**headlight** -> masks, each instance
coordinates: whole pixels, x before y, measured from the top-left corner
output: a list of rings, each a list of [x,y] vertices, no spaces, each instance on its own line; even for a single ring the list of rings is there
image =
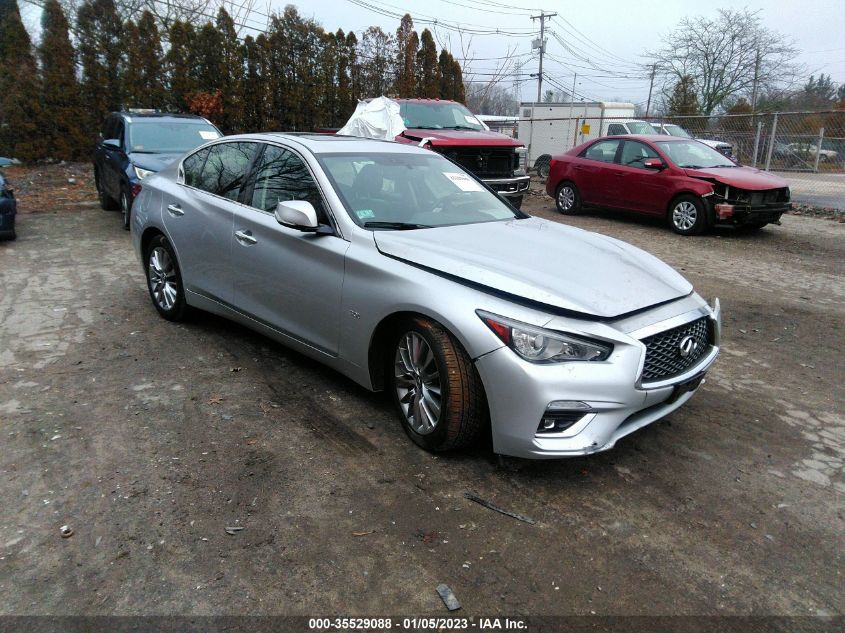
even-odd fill
[[[552,363],[576,361],[602,361],[608,358],[613,348],[611,344],[521,323],[481,311],[477,311],[478,316],[503,342],[525,360],[534,363]]]
[[[149,170],[144,169],[136,166],[133,166],[135,172],[138,179],[143,179],[147,177],[156,173],[156,172]]]
[[[514,151],[518,154],[523,154],[527,152],[527,148],[524,146],[518,146],[520,147],[516,147]]]

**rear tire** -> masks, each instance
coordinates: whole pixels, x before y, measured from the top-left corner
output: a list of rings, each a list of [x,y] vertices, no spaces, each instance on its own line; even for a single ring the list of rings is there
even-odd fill
[[[538,176],[544,179],[548,177],[550,170],[551,155],[540,155],[535,162],[534,166]]]
[[[175,253],[169,241],[162,235],[157,235],[150,241],[145,254],[145,268],[148,290],[154,306],[162,317],[171,321],[183,321],[188,314],[188,306],[186,302],[181,273]]]
[[[558,211],[562,214],[567,215],[573,215],[578,214],[581,210],[581,198],[576,186],[573,182],[564,181],[558,185],[555,196],[555,200]]]
[[[428,451],[442,451],[460,448],[473,444],[478,438],[488,419],[487,404],[481,380],[471,360],[458,341],[437,323],[423,317],[408,320],[396,330],[387,360],[387,373],[395,404],[399,412],[403,428],[413,442]]]
[[[689,236],[702,234],[707,226],[707,221],[705,208],[701,199],[691,195],[685,194],[674,199],[670,205],[668,215],[668,219],[671,229],[681,235]]]

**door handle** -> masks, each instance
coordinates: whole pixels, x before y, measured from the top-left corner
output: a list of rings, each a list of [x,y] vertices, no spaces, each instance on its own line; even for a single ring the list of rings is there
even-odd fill
[[[170,215],[176,217],[183,216],[184,212],[178,204],[170,204],[167,208]]]
[[[253,237],[251,231],[247,230],[240,230],[235,232],[235,236],[242,244],[247,245],[253,245],[257,243],[257,238]]]

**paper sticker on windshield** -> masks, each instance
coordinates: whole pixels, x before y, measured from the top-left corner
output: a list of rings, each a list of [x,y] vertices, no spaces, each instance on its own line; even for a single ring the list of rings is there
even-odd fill
[[[443,175],[456,185],[461,191],[470,192],[479,191],[483,190],[479,183],[464,174],[452,172],[443,172]]]
[[[356,210],[355,212],[358,218],[363,220],[368,219],[375,217],[373,210],[369,209],[362,209],[360,210]]]
[[[216,132],[210,131],[200,130],[199,133],[202,139],[207,140],[215,140],[220,136]]]
[[[478,125],[478,121],[475,117],[467,115],[464,115],[465,120],[469,123],[474,125]]]

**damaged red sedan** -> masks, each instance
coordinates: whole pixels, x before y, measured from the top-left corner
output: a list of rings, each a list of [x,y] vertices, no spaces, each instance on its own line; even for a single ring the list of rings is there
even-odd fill
[[[771,223],[779,223],[780,216],[790,208],[790,190],[786,181],[772,174],[740,165],[704,144],[691,139],[651,135],[602,137],[579,146],[566,153],[552,157],[546,191],[555,198],[558,210],[564,214],[574,214],[589,206],[621,209],[665,218],[674,231],[683,235],[697,235],[715,226],[731,226],[758,229]]]

